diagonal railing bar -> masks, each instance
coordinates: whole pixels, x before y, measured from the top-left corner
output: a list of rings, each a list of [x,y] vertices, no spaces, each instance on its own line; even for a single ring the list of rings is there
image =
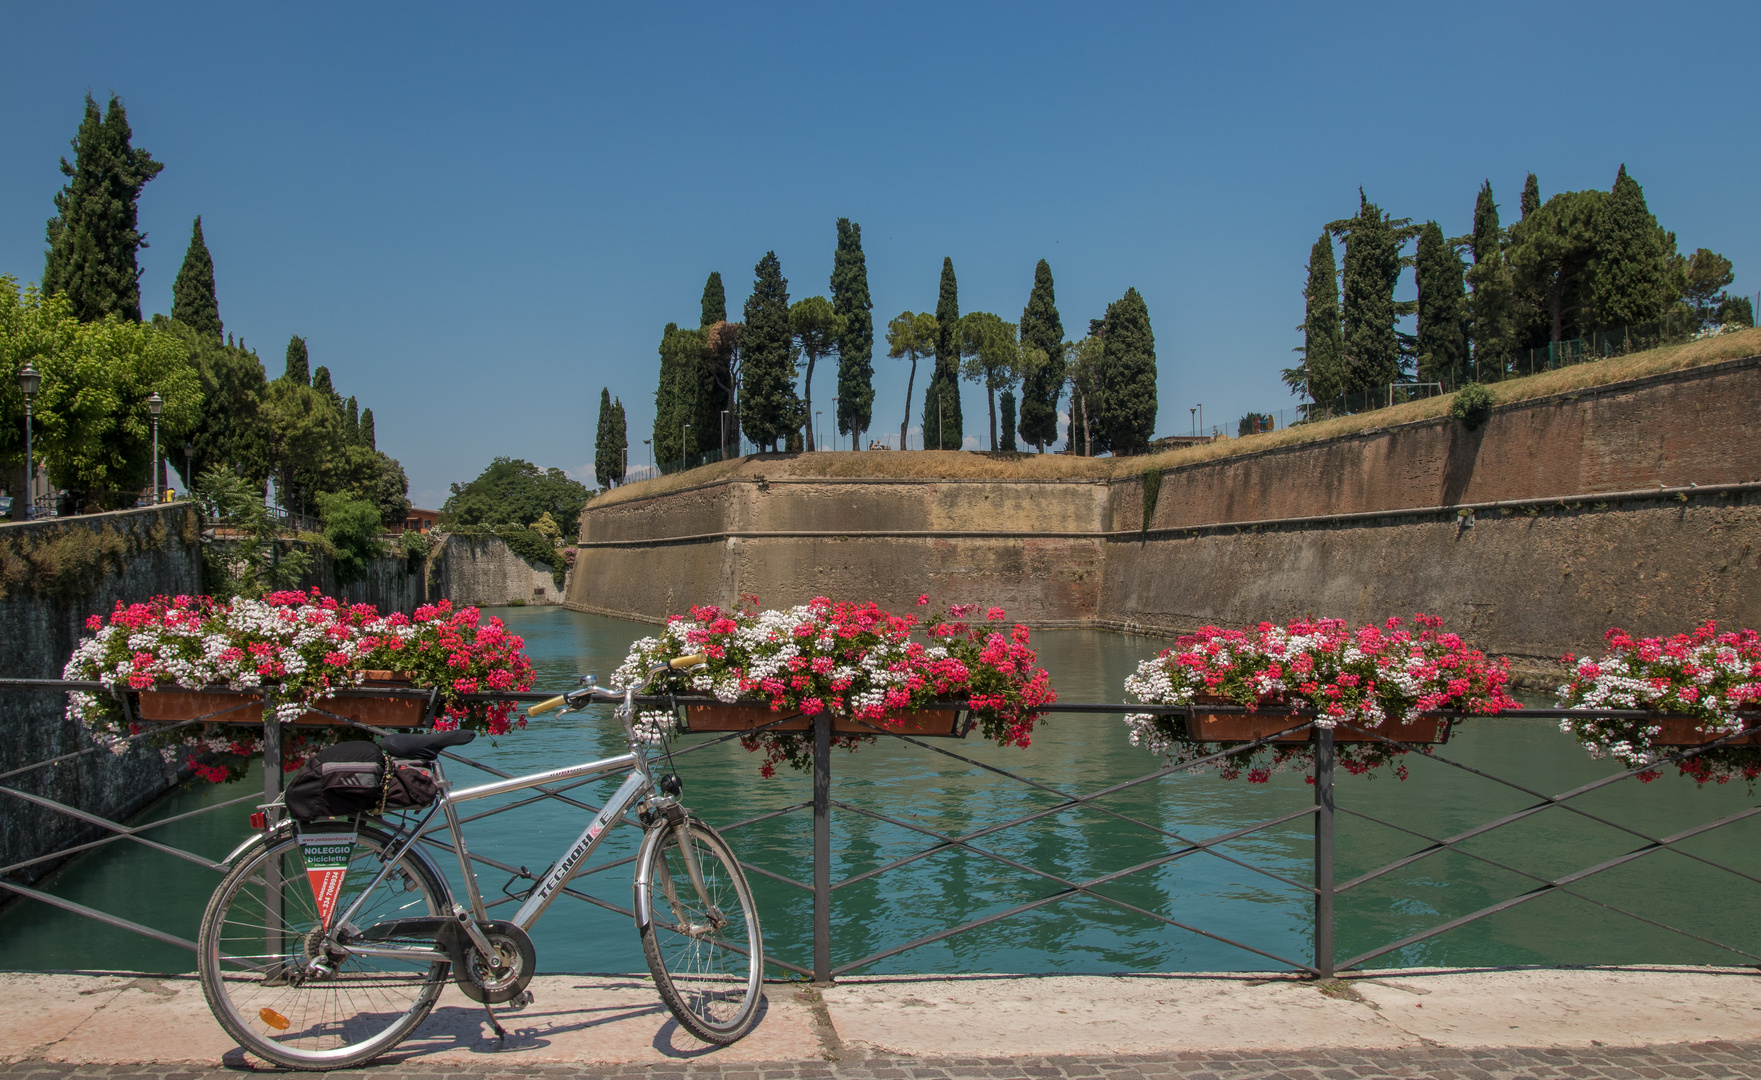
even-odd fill
[[[1409,936],[1391,944],[1369,951],[1339,966],[1343,969],[1434,936],[1556,891],[1561,887],[1661,850],[1679,841],[1761,813],[1761,807],[1752,807],[1737,814],[1678,833],[1604,862],[1551,881],[1535,889]],[[1703,938],[1696,939],[1747,956],[1752,954]]]
[[[141,827],[126,826],[95,814],[75,808],[48,798],[0,785],[0,794],[5,794],[113,832],[123,839],[127,839],[178,858],[215,870],[223,870],[222,865],[202,856],[140,836]]]
[[[59,755],[0,773],[0,781],[19,775],[103,751],[108,751],[109,747],[93,745],[78,750]],[[161,733],[173,730],[197,722],[192,719],[158,726],[153,730],[146,730],[127,736],[116,737],[114,743],[131,743]]]
[[[1203,846],[1208,854],[1237,866],[1313,892],[1313,886],[1300,883],[1185,837],[1179,833],[1143,821],[1097,803],[1099,799],[1178,772],[1186,772],[1245,749],[1256,748],[1309,725],[1305,723],[1225,752],[1220,752],[1174,766],[1167,766],[1148,774],[1100,789],[1087,795],[1071,795],[1057,788],[902,734],[886,733],[910,744],[953,758],[1057,796],[1065,801],[1006,822],[986,827],[965,835],[964,839],[973,839],[1031,822],[1079,806],[1087,806],[1110,816],[1184,844]],[[927,852],[901,861],[897,865],[916,860]],[[1314,807],[1307,807],[1301,814],[1314,814]]]
[[[192,951],[196,951],[196,944],[186,939],[26,886],[0,879],[0,887],[64,910],[172,945]]]
[[[1649,842],[1658,842],[1656,837],[1575,806],[1565,805],[1569,800],[1651,770],[1660,764],[1676,763],[1720,746],[1728,741],[1761,729],[1757,727],[1733,734],[1714,742],[1691,748],[1646,766],[1605,777],[1555,796],[1551,796],[1452,759],[1426,752],[1426,758],[1492,781],[1541,800],[1536,804],[1448,838],[1439,844],[1411,854],[1337,886],[1336,892],[1342,892],[1385,874],[1412,864],[1464,841],[1524,819],[1549,808],[1556,807]],[[1716,866],[1720,865],[1689,852],[1680,852],[1686,857]],[[1718,866],[1741,876],[1749,877],[1727,867]]]
[[[1741,955],[1761,960],[1761,956],[1755,956],[1745,951],[1644,916],[1563,886],[1559,886],[1554,890],[1561,894],[1656,927]],[[1477,861],[1545,885],[1550,883],[1547,878],[1470,851],[1458,852]],[[1356,811],[1340,808],[1344,813],[1426,840],[1436,840],[1421,832]],[[1722,824],[1750,815],[1746,813],[1734,817]]]
[[[54,852],[0,867],[0,874],[6,874],[22,868],[111,844],[132,837],[124,833],[113,833],[94,840],[64,848]],[[245,802],[254,801],[259,797],[254,793],[128,828],[136,832],[142,832],[165,825],[210,813]]]
[[[923,826],[893,818],[865,808],[835,800],[831,805],[859,814],[938,838],[943,842],[895,861],[846,878],[833,886],[834,891],[955,847],[960,847],[991,858],[1005,859],[968,843],[972,839],[997,832],[999,827],[989,827],[956,837]],[[1300,818],[1311,816],[1315,813],[1314,807],[1308,806],[1284,815],[1200,841],[1181,841],[1185,846],[1174,857],[1180,857]],[[1273,878],[1310,894],[1317,890],[1312,886],[1231,857],[1226,861]],[[1009,822],[1000,827],[1010,827],[1018,822]]]

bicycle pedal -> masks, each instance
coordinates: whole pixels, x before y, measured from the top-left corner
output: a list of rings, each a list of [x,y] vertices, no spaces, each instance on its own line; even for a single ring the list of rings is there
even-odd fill
[[[535,998],[531,991],[525,990],[502,1005],[504,1010],[517,1010],[533,1003]]]

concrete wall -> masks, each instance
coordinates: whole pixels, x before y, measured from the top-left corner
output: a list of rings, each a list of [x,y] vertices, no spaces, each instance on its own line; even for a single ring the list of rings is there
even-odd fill
[[[1422,611],[1443,616],[1489,650],[1536,658],[1593,648],[1611,623],[1647,633],[1679,630],[1711,616],[1728,624],[1761,625],[1761,589],[1751,572],[1761,535],[1761,441],[1747,437],[1761,408],[1761,356],[1500,407],[1480,432],[1444,418],[1166,469],[1150,531],[1142,535],[1142,481],[844,480],[790,476],[791,462],[776,461],[772,477],[742,476],[668,494],[588,506],[582,514],[581,552],[567,602],[578,609],[653,621],[708,600],[726,605],[751,592],[768,606],[796,603],[817,594],[869,598],[902,611],[925,591],[937,601],[995,602],[1034,626],[1090,625],[1159,632],[1312,613],[1367,620]],[[1465,529],[1458,511],[1472,505],[1474,525]]]
[[[555,604],[562,602],[562,591],[556,586],[550,567],[531,562],[513,553],[505,541],[495,537],[464,537],[447,535],[429,561],[428,591],[431,599],[448,599],[456,605],[497,606],[518,603],[533,605]]]
[[[117,601],[132,601],[159,594],[200,593],[201,563],[194,509],[182,505],[0,526],[0,671],[3,678],[59,678],[90,614],[107,614]],[[156,752],[138,749],[120,756],[105,752],[89,754],[66,763],[5,778],[0,785],[47,797],[115,820],[133,813],[164,791],[176,777]],[[65,717],[65,695],[61,692],[0,690],[0,772],[85,748],[82,729]],[[97,830],[0,792],[0,867],[92,838]],[[99,552],[92,574],[69,569],[65,561],[50,589],[49,558],[82,559]],[[11,872],[13,880],[30,881],[49,868],[44,865]]]

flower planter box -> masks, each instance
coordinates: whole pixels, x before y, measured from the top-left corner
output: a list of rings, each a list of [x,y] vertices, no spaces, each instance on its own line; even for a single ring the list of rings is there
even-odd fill
[[[812,717],[804,713],[775,712],[763,704],[728,704],[713,700],[702,703],[681,700],[677,706],[681,728],[691,733],[747,731],[773,724],[767,731],[799,732],[812,730]],[[885,728],[888,732],[918,736],[964,738],[971,725],[969,710],[964,709],[931,709],[906,711],[890,714],[889,721],[896,721],[896,725]],[[844,735],[875,735],[877,727],[846,716],[833,716],[832,731]]]
[[[1189,736],[1197,740],[1211,742],[1247,742],[1269,737],[1300,722],[1305,718],[1282,714],[1250,713],[1216,714],[1199,713],[1187,720]],[[1334,743],[1380,743],[1379,735],[1406,744],[1439,744],[1447,742],[1452,722],[1449,718],[1420,715],[1401,722],[1385,722],[1377,727],[1361,730],[1349,730],[1342,725],[1334,730]],[[1317,728],[1311,728],[1273,739],[1273,744],[1306,743],[1315,739]],[[1203,700],[1202,696],[1196,704],[1223,704],[1223,699]]]
[[[210,716],[211,722],[234,724],[262,724],[263,703],[260,695],[240,692],[206,693],[172,690],[140,691],[138,716],[144,721],[177,722]],[[425,702],[417,698],[361,697],[348,695],[344,691],[320,703],[320,708],[357,722],[378,727],[401,728],[419,727],[423,721]],[[390,671],[368,671],[361,687],[384,689],[410,689],[412,684]],[[293,722],[300,725],[321,726],[338,724],[334,718],[309,710]]]
[[[1693,717],[1675,716],[1667,716],[1651,721],[1662,730],[1650,741],[1653,746],[1677,748],[1699,746],[1722,737],[1722,733],[1701,727],[1708,722]],[[1724,747],[1738,747],[1761,746],[1761,730],[1726,742]],[[1761,715],[1749,712],[1739,713],[1744,727],[1751,727],[1761,720]]]

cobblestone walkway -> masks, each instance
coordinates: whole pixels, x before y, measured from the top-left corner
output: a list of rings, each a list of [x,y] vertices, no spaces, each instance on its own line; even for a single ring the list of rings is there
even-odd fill
[[[524,1066],[515,1058],[463,1066],[397,1059],[368,1069],[326,1074],[339,1080],[492,1080],[639,1077],[645,1080],[1089,1080],[1143,1080],[1160,1077],[1224,1080],[1538,1080],[1670,1080],[1674,1078],[1761,1078],[1761,1043],[1712,1042],[1636,1048],[1528,1049],[1319,1050],[1293,1053],[1185,1053],[1164,1055],[1004,1058],[910,1058],[853,1056],[838,1062],[717,1063],[706,1061],[628,1066]],[[0,1080],[234,1080],[251,1069],[158,1064],[82,1065],[28,1061],[0,1067]]]

